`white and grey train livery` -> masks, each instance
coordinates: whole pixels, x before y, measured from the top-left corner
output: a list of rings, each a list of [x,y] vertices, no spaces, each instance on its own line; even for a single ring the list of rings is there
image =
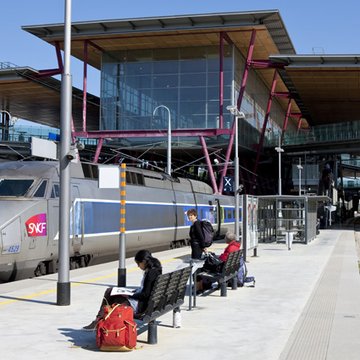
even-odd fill
[[[57,266],[59,232],[59,198],[60,190],[58,161],[10,161],[0,163],[0,282],[4,282],[56,272]],[[234,206],[233,197],[213,194],[211,187],[199,181],[182,178],[173,178],[165,174],[134,167],[126,169],[126,251],[133,252],[142,248],[152,249],[185,245],[188,237],[190,224],[185,213],[189,209],[194,207],[199,211],[199,218],[206,218],[211,221],[218,235],[222,235],[234,226]],[[118,257],[120,206],[120,193],[118,189],[102,189],[98,187],[98,166],[93,164],[71,163],[70,253],[70,269],[82,267],[103,261],[113,260]]]

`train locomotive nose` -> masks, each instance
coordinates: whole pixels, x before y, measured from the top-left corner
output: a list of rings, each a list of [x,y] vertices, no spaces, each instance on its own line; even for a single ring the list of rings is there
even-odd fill
[[[2,203],[0,209],[0,282],[5,282],[15,280],[21,270],[25,265],[26,262],[19,260],[25,247],[24,242],[26,234],[26,222],[29,216],[27,214],[38,210],[35,205],[35,209],[34,207],[35,203],[31,201],[13,200],[6,200],[2,199]]]

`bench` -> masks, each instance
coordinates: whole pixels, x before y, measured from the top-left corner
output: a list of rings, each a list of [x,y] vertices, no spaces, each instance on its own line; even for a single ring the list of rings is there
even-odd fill
[[[180,311],[180,307],[184,302],[187,285],[191,272],[191,266],[160,275],[159,275],[155,282],[149,299],[147,308],[143,313],[135,315],[135,319],[139,320],[148,325],[148,337],[147,339],[149,344],[157,344],[157,324],[156,319],[166,313],[172,311],[175,313]]]
[[[226,298],[227,294],[227,290],[228,282],[231,282],[231,286],[233,290],[237,290],[237,275],[240,265],[240,259],[242,255],[242,251],[238,250],[230,253],[227,259],[224,263],[222,267],[222,271],[220,273],[202,272],[197,274],[203,277],[208,278],[213,282],[218,282],[219,286],[215,288],[204,291],[203,295],[206,295],[216,290],[220,289],[220,295]]]

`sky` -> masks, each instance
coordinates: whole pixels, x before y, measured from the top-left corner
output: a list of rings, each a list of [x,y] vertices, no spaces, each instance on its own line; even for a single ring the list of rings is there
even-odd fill
[[[297,54],[360,54],[360,17],[360,0],[345,0],[340,3],[327,0],[273,0],[263,1],[253,0],[249,1],[239,0],[125,0],[71,0],[72,21],[83,21],[181,15],[260,10],[279,10],[284,23]],[[64,22],[65,0],[18,0],[14,1],[2,1],[0,29],[1,33],[0,62],[8,62],[20,66],[28,66],[39,70],[57,67],[55,48],[20,28],[26,25],[40,25]],[[71,58],[71,72],[74,86],[82,88],[82,66],[78,60]],[[88,75],[88,92],[99,95],[100,76],[98,71],[90,69]]]

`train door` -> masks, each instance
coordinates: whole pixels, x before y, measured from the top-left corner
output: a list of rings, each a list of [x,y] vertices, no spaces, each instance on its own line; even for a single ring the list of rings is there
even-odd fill
[[[173,205],[171,208],[170,218],[169,220],[169,224],[174,224],[170,237],[171,243],[176,242],[178,235],[178,229],[179,223],[178,225],[177,208],[177,202],[176,191],[175,191],[173,183],[171,183],[171,202]]]
[[[216,236],[217,238],[220,234],[220,232],[222,224],[223,216],[222,209],[220,205],[220,201],[219,199],[215,199],[216,215],[217,228],[215,230]]]
[[[59,238],[59,207],[60,185],[57,183],[53,183],[50,196],[48,202],[48,222],[47,226],[48,230],[48,242],[49,246],[57,247]]]
[[[79,201],[80,197],[80,193],[78,185],[72,185],[71,189],[72,195],[71,217],[70,226],[71,226],[70,235],[72,242],[74,253],[80,252],[80,249],[83,242],[83,211],[81,202]]]

